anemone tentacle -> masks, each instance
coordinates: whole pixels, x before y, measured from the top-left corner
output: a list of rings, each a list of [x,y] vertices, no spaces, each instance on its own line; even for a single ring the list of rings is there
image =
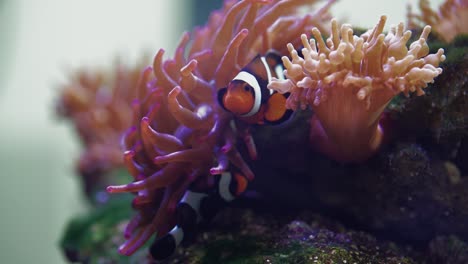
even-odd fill
[[[313,39],[309,40],[305,34],[301,36],[303,58],[299,56],[293,45],[287,44],[291,59],[285,56],[282,59],[286,68],[285,73],[289,80],[273,80],[268,87],[282,93],[291,92],[286,106],[294,110],[310,106],[315,114],[311,123],[311,141],[321,151],[340,161],[363,161],[375,152],[382,142],[383,131],[379,124],[380,117],[386,106],[394,96],[400,93],[408,94],[414,92],[418,95],[424,94],[423,88],[443,71],[438,65],[445,59],[442,48],[436,54],[430,54],[426,41],[430,30],[429,26],[425,27],[419,39],[407,47],[407,43],[412,32],[404,30],[403,22],[392,28],[387,35],[382,34],[387,16],[382,16],[376,26],[359,37],[354,35],[351,25],[343,24],[340,29],[336,20],[332,20],[330,36],[325,42],[319,29],[312,29]]]
[[[187,189],[203,190],[211,187],[214,183],[214,175],[228,170],[230,166],[237,167],[247,180],[253,180],[254,174],[247,164],[246,158],[256,158],[255,144],[247,128],[234,122],[234,115],[224,111],[218,104],[216,94],[219,88],[225,87],[238,71],[258,54],[264,53],[269,49],[283,46],[297,38],[301,31],[314,26],[323,28],[322,24],[328,17],[327,10],[334,0],[330,0],[316,13],[305,17],[297,13],[298,7],[309,6],[318,0],[285,0],[281,1],[269,0],[244,0],[240,1],[225,1],[221,9],[212,13],[206,26],[196,28],[192,34],[184,33],[177,46],[173,58],[164,59],[165,50],[161,49],[155,55],[152,66],[144,70],[136,87],[135,100],[132,105],[134,116],[133,125],[126,133],[122,144],[125,148],[125,163],[135,180],[129,184],[117,186],[110,186],[106,189],[111,193],[124,192],[136,193],[132,205],[138,212],[130,222],[125,232],[126,241],[118,250],[123,254],[130,255],[154,234],[163,236],[174,227],[175,220],[174,209]],[[237,148],[237,142],[240,140],[246,143],[249,157],[244,158]],[[277,29],[288,30],[287,40]]]
[[[430,6],[430,2],[427,0],[419,0],[419,4],[420,14],[413,13],[411,5],[408,5],[407,20],[408,27],[412,29],[420,28],[422,24],[431,26],[435,32],[436,35],[446,42],[450,42],[458,35],[468,33],[468,0],[446,0],[440,5],[439,10],[433,10]]]
[[[57,111],[60,116],[73,122],[84,148],[76,165],[78,171],[84,179],[85,190],[89,195],[94,187],[108,181],[106,176],[114,170],[120,169],[125,165],[122,158],[121,135],[132,123],[132,100],[137,94],[136,86],[140,73],[143,68],[140,63],[130,68],[118,63],[113,71],[108,72],[97,69],[93,71],[81,70],[71,76],[70,80],[63,88],[57,102]],[[129,129],[127,133],[133,133]]]

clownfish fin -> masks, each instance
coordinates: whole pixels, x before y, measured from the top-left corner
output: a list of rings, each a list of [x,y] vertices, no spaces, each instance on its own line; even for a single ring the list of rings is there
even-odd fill
[[[267,52],[265,56],[267,61],[271,63],[273,64],[271,65],[281,65],[282,63],[282,57],[280,53],[274,50],[271,50]]]
[[[282,94],[275,92],[268,99],[265,113],[264,114],[265,123],[272,124],[279,124],[289,120],[293,112],[291,109],[286,109],[286,100],[289,96],[289,93]]]
[[[227,87],[223,88],[222,88],[218,91],[217,96],[218,103],[224,110],[229,111],[225,106],[223,101],[224,99],[225,94],[227,93]]]
[[[235,173],[234,176],[235,181],[232,181],[236,184],[232,184],[230,185],[234,185],[231,190],[235,195],[236,197],[242,195],[240,194],[244,193],[247,188],[248,182],[247,178],[243,175],[239,173]],[[232,190],[233,189],[235,190]]]

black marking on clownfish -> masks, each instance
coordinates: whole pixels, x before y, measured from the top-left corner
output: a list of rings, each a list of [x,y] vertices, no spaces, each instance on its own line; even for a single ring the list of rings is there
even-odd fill
[[[180,244],[193,240],[196,233],[196,227],[199,222],[204,221],[208,221],[212,219],[220,209],[243,193],[245,189],[247,181],[244,176],[234,172],[234,176],[231,172],[227,171],[219,175],[215,175],[215,179],[217,187],[215,191],[211,193],[195,192],[190,190],[186,191],[182,199],[179,203],[176,209],[177,220],[177,224],[169,233],[162,237],[155,240],[150,248],[150,254],[154,260],[164,260],[172,255]]]
[[[293,111],[287,109],[284,103],[289,94],[282,95],[272,90],[267,88],[273,77],[280,79],[284,79],[284,67],[280,56],[274,52],[270,52],[263,56],[257,56],[233,78],[226,88],[223,88],[218,91],[218,99],[220,106],[226,110],[235,114],[240,119],[250,123],[259,123],[278,124],[289,119]],[[271,101],[273,94],[275,98],[274,102]],[[279,98],[278,96],[284,97],[284,100]],[[268,117],[274,117],[272,120]]]

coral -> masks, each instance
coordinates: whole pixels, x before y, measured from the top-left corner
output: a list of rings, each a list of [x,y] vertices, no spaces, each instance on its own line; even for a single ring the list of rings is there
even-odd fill
[[[173,59],[163,60],[164,50],[159,50],[155,56],[153,66],[145,69],[137,85],[137,95],[133,105],[133,125],[126,133],[124,139],[125,154],[124,162],[135,181],[126,185],[110,186],[106,190],[111,193],[131,192],[136,194],[132,205],[137,211],[125,230],[126,242],[118,248],[120,253],[130,255],[140,247],[155,233],[158,238],[164,235],[174,226],[176,206],[187,189],[202,190],[210,187],[213,183],[213,175],[220,174],[231,166],[236,167],[250,181],[255,176],[238,150],[238,139],[242,139],[246,145],[251,159],[256,158],[256,148],[247,126],[235,121],[232,114],[226,112],[217,104],[216,95],[217,89],[225,87],[238,71],[257,55],[274,48],[285,54],[286,43],[298,38],[300,33],[313,26],[321,27],[323,19],[328,19],[327,9],[334,1],[330,0],[320,9],[311,15],[300,16],[295,13],[300,6],[309,6],[316,1],[285,0],[281,1],[255,0],[226,1],[222,9],[212,13],[206,26],[195,29],[191,37],[188,33],[183,35],[178,45]]]
[[[292,60],[284,55],[283,60],[286,69],[285,74],[288,80],[273,80],[268,87],[282,93],[291,92],[286,105],[292,109],[311,107],[315,114],[311,122],[311,141],[320,151],[339,161],[352,162],[365,160],[377,151],[382,143],[384,135],[384,128],[379,122],[386,106],[396,94],[403,93],[408,96],[412,91],[419,95],[424,95],[423,89],[443,71],[438,66],[445,58],[443,49],[439,49],[436,54],[430,54],[426,41],[431,28],[426,25],[419,39],[407,47],[407,43],[411,35],[411,31],[405,31],[403,23],[391,28],[387,35],[382,34],[386,19],[383,15],[376,26],[359,37],[354,35],[350,25],[344,24],[339,28],[336,20],[332,20],[330,36],[325,42],[319,29],[312,29],[312,34],[315,39],[308,40],[305,34],[301,36],[303,48],[301,52],[303,57],[299,56],[293,45],[287,44]]]
[[[123,168],[122,151],[120,146],[121,136],[131,124],[132,118],[131,102],[135,95],[134,87],[138,80],[142,67],[138,65],[132,68],[126,67],[118,63],[113,73],[96,70],[97,71],[84,70],[74,73],[69,83],[64,86],[57,101],[57,112],[62,118],[69,119],[74,125],[84,147],[83,151],[76,165],[79,172],[83,177],[85,190],[88,195],[93,188],[102,178],[104,174],[118,168]]]
[[[451,42],[458,35],[468,33],[468,0],[447,0],[440,6],[438,11],[431,9],[429,0],[419,0],[419,8],[421,12],[419,15],[412,12],[411,5],[408,5],[407,19],[408,27],[412,29],[417,28],[422,24],[430,25],[433,29],[437,36],[446,42]]]

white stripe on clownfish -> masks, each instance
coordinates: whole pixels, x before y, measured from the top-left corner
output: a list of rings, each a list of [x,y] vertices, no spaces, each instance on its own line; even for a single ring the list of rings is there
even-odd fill
[[[152,245],[150,250],[153,258],[157,260],[162,260],[172,255],[177,248],[184,240],[186,235],[189,235],[189,232],[194,232],[194,230],[184,230],[183,226],[190,226],[195,223],[199,223],[204,217],[201,207],[204,199],[212,197],[213,194],[202,193],[200,192],[195,192],[187,190],[179,204],[187,204],[193,212],[197,215],[197,219],[191,218],[185,220],[194,221],[191,223],[179,223],[167,234],[161,238],[160,238]],[[226,202],[230,202],[238,196],[230,191],[230,186],[233,182],[233,178],[231,172],[222,173],[218,182],[218,197]],[[187,207],[183,207],[183,210],[187,210]]]
[[[285,80],[284,70],[284,66],[281,64],[279,64],[275,66],[275,72],[277,76],[277,79],[281,80]],[[272,90],[271,88],[270,90]],[[270,81],[269,82],[270,84]]]
[[[243,117],[247,123],[262,123],[264,119],[269,123],[265,116],[266,112],[258,116],[263,104],[268,104],[270,107],[266,107],[265,111],[269,112],[271,105],[269,103],[270,97],[275,96],[275,91],[268,88],[268,84],[272,81],[273,77],[284,80],[285,78],[284,71],[284,67],[278,54],[270,51],[266,56],[257,56],[236,75],[229,83],[227,87],[223,88],[218,91],[218,99],[221,106],[226,110],[235,114],[242,119]],[[273,100],[278,104],[278,100]],[[276,109],[274,105],[271,109]],[[245,91],[240,90],[244,87]]]
[[[238,80],[246,82],[249,85],[253,88],[254,92],[254,104],[252,108],[248,113],[241,115],[243,117],[247,117],[251,116],[255,114],[259,111],[261,104],[261,89],[257,79],[254,75],[246,71],[241,71],[237,76],[232,79],[234,80]]]
[[[272,76],[270,68],[267,62],[265,57],[263,55],[260,59],[267,73],[268,84],[269,83],[270,83],[272,79]],[[269,89],[270,95],[273,93],[273,90],[271,89]]]
[[[188,192],[187,190],[181,201],[181,203],[185,203],[189,205],[197,214],[197,222],[200,221],[201,218],[200,213],[200,205],[201,201],[204,197],[209,196],[205,193],[193,192],[189,190]]]
[[[226,172],[222,173],[219,185],[219,194],[225,201],[229,202],[235,199],[235,197],[231,192],[229,188],[230,184],[232,180],[232,174],[229,172]]]
[[[184,236],[184,232],[183,229],[178,226],[176,226],[168,233],[173,236],[175,243],[175,248],[177,248],[183,240]]]
[[[184,203],[190,206],[196,213],[198,218],[196,222],[199,222],[203,216],[200,213],[201,202],[204,198],[209,196],[208,194],[199,192],[195,192],[188,190],[183,197],[180,203]],[[227,202],[229,202],[235,199],[235,195],[231,192],[230,187],[231,183],[233,182],[233,178],[231,172],[227,171],[222,173],[220,179],[218,183],[218,191],[221,198]]]
[[[240,115],[244,117],[248,117],[258,113],[261,105],[261,101],[262,97],[261,88],[258,82],[257,77],[250,73],[245,71],[241,71],[237,76],[232,79],[235,80],[240,80],[245,82],[249,85],[254,89],[254,104],[252,108],[247,114]],[[270,67],[266,61],[266,57],[263,56],[259,58],[262,63],[267,74],[268,83],[270,83],[272,79],[272,75]],[[282,65],[278,65],[274,68],[279,80],[280,79],[284,79],[283,69]],[[270,95],[273,94],[274,90],[268,88]]]

